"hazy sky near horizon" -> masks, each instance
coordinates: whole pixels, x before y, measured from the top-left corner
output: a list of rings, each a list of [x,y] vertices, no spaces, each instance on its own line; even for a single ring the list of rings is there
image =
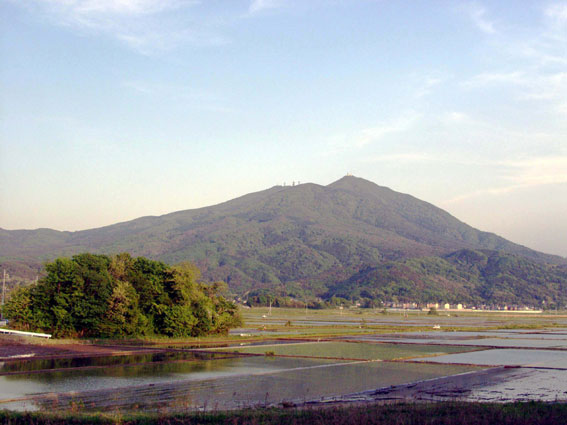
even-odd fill
[[[0,227],[10,229],[47,227],[62,230],[76,230],[102,226],[139,217],[210,205],[285,182],[300,181],[327,185],[348,172],[438,205],[469,224],[539,250],[567,257],[567,1],[297,0],[0,0]]]

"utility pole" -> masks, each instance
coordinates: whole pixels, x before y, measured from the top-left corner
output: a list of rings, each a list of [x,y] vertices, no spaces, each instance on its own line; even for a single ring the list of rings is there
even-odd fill
[[[0,319],[4,319],[3,313],[4,311],[5,293],[6,274],[6,270],[4,268],[3,273],[3,279],[2,296],[1,311],[0,315]]]

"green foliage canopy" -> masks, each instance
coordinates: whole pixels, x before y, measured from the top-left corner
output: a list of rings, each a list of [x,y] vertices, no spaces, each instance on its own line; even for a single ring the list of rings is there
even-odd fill
[[[238,326],[241,322],[237,306],[220,295],[227,288],[223,282],[205,284],[200,281],[200,270],[190,262],[173,266],[141,257],[133,258],[127,253],[119,254],[112,257],[85,253],[70,258],[60,258],[46,265],[47,276],[34,285],[20,288],[14,292],[4,310],[14,326],[25,330],[49,332],[58,337],[114,337],[144,335],[162,335],[174,337],[187,337],[218,333],[227,333],[230,327]]]

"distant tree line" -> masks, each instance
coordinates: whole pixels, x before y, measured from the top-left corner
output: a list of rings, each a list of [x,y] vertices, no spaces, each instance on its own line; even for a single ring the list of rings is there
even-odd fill
[[[229,328],[240,325],[241,319],[236,305],[221,295],[227,288],[225,282],[201,283],[199,269],[191,263],[182,263],[174,266],[142,257],[133,258],[127,253],[110,256],[85,253],[68,258],[60,258],[46,265],[47,275],[36,284],[20,288],[14,291],[5,307],[5,313],[15,327],[25,330],[50,332],[57,337],[116,337],[146,335],[163,335],[173,337],[186,337],[228,332]]]
[[[307,294],[303,295],[302,299],[298,299],[292,295],[284,295],[276,289],[262,288],[248,292],[246,304],[251,307],[265,307],[270,306],[274,307],[295,308],[321,309],[330,308],[334,308],[342,306],[352,306],[359,302],[361,308],[372,308],[381,307],[382,303],[378,300],[364,299],[357,298],[353,300],[341,297],[334,297],[324,300]]]

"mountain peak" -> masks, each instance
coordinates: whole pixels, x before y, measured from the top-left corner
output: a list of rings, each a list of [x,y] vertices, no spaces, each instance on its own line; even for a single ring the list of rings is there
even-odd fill
[[[351,182],[359,180],[365,181],[369,181],[359,177],[357,177],[349,173],[346,174],[346,175],[342,177],[338,180],[330,184],[329,186],[332,185],[342,182],[347,182],[351,181]]]
[[[377,190],[384,189],[389,191],[390,189],[376,184],[366,179],[347,174],[347,175],[336,181],[328,185],[327,187],[333,189],[337,189],[351,191],[363,195],[372,193],[376,193]]]

